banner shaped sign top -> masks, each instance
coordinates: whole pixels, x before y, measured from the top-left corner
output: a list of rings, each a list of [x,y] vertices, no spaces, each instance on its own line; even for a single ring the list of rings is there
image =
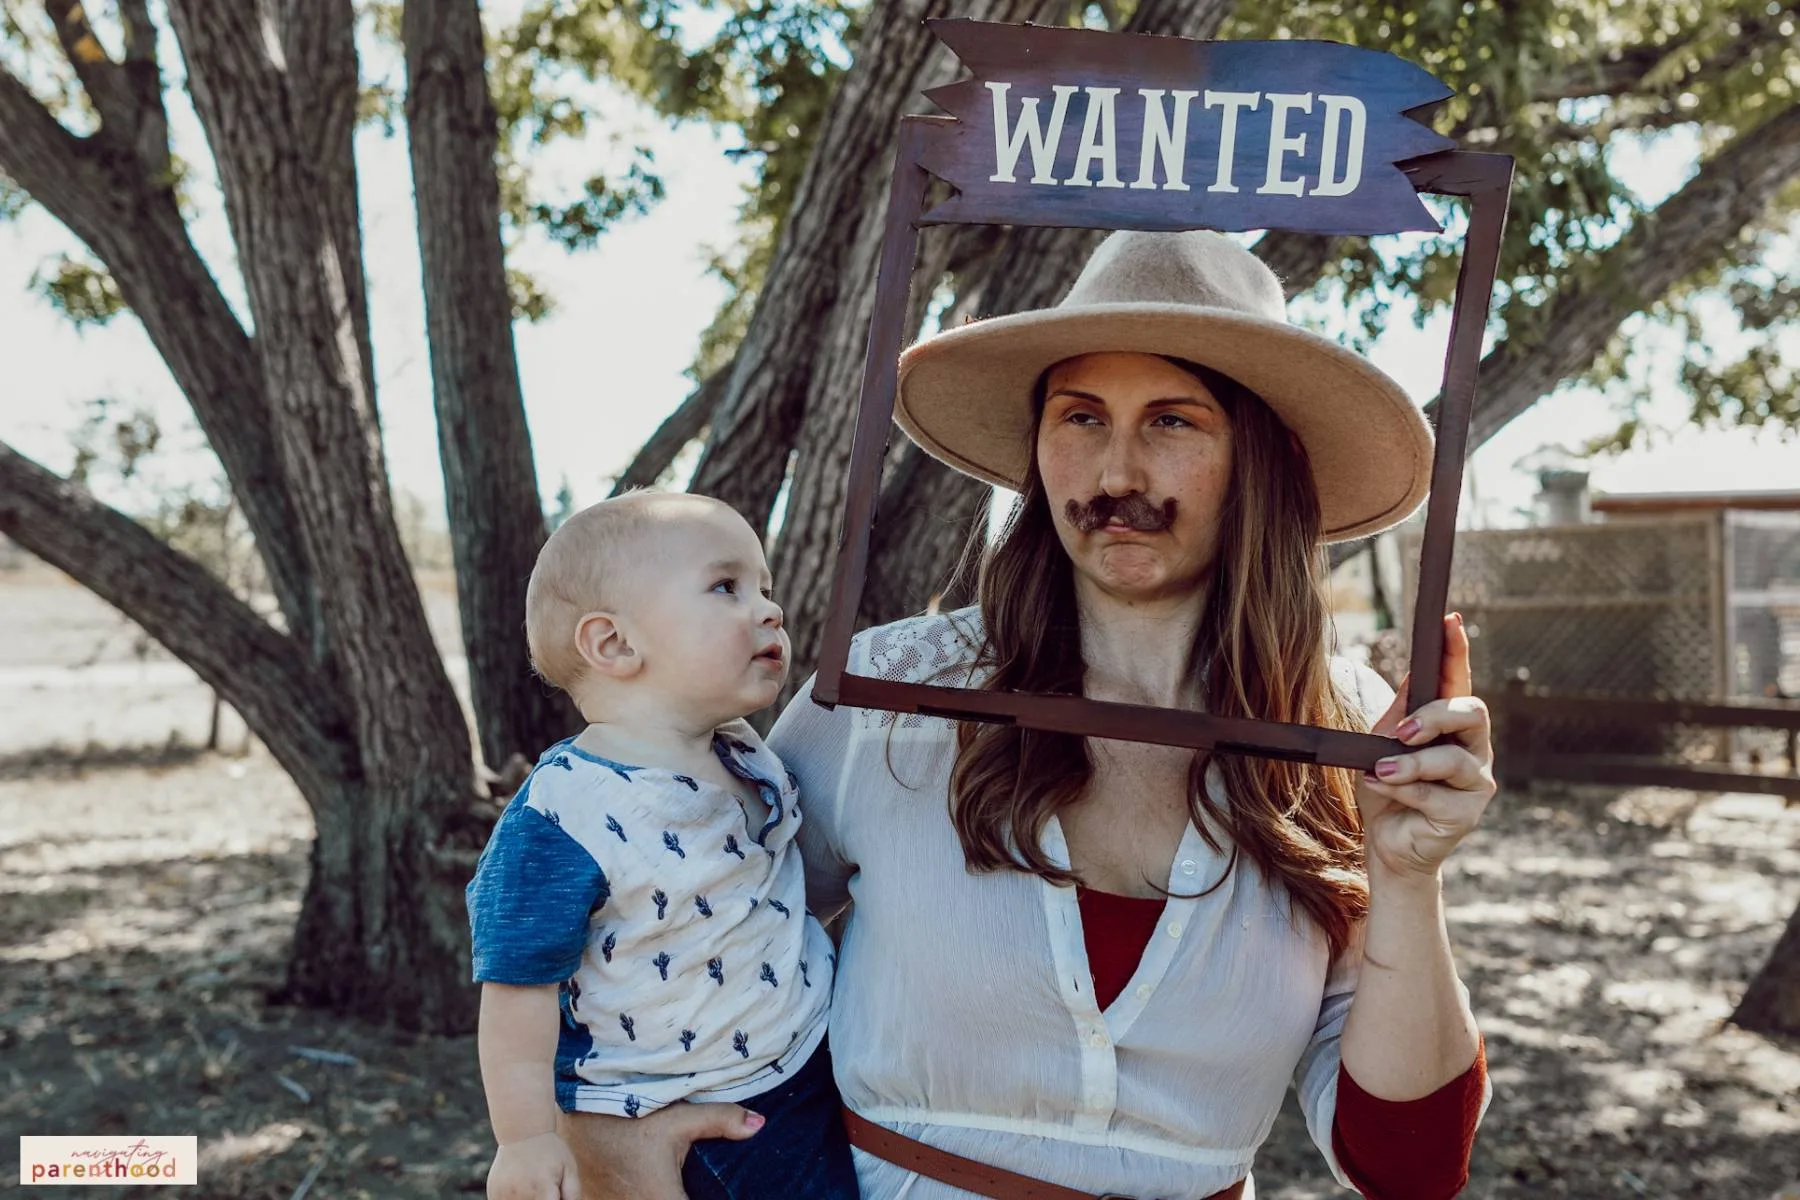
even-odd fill
[[[923,221],[1174,230],[1280,228],[1330,234],[1366,234],[1441,230],[1397,164],[1455,147],[1418,120],[1453,93],[1421,68],[1384,53],[1326,41],[1201,42],[1170,37],[938,18],[927,24],[975,76],[926,93],[955,119],[928,129],[919,163],[958,192],[925,214]]]

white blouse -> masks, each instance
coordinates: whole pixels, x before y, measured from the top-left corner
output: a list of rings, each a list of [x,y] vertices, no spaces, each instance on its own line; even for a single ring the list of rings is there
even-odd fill
[[[810,906],[823,917],[854,901],[840,950],[829,1032],[836,1077],[848,1107],[869,1120],[957,1154],[1086,1191],[1172,1199],[1205,1197],[1247,1175],[1292,1080],[1314,1139],[1339,1182],[1350,1186],[1331,1148],[1342,1030],[1359,974],[1360,940],[1332,963],[1324,934],[1242,857],[1217,890],[1194,900],[1224,875],[1226,862],[1190,824],[1174,858],[1161,924],[1124,991],[1103,1011],[1096,1005],[1075,891],[1022,872],[970,873],[946,808],[955,728],[948,719],[813,704],[810,679],[776,723],[768,743],[796,774],[808,816],[800,832]],[[981,628],[978,610],[967,609],[879,626],[856,637],[848,666],[854,674],[965,687]],[[856,1166],[865,1200],[958,1200],[969,1195],[857,1151]],[[1393,694],[1373,671],[1334,659],[1333,682],[1372,722]],[[1066,868],[1069,859],[1060,824],[1052,817],[1042,840],[1048,858]],[[1215,767],[1208,784],[1222,801],[1222,780]]]

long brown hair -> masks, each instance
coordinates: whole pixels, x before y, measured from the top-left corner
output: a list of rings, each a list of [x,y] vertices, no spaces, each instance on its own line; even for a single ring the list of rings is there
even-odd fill
[[[1320,505],[1304,451],[1272,411],[1249,389],[1209,368],[1170,359],[1206,384],[1231,417],[1233,457],[1205,609],[1192,659],[1202,682],[1206,711],[1216,714],[1362,730],[1363,720],[1341,702],[1329,678]],[[1334,956],[1368,908],[1361,825],[1348,770],[1258,758],[1196,752],[1187,783],[1190,819],[1216,852],[1215,828],[1227,832],[1236,855],[1247,855],[1271,882],[1280,884],[1327,936]],[[986,633],[979,664],[989,669],[982,690],[1081,694],[1084,672],[1071,561],[1058,538],[1033,450],[1019,501],[980,569],[977,597]],[[1039,842],[1049,817],[1082,795],[1094,771],[1084,738],[1013,726],[960,722],[950,790],[952,819],[972,870],[1020,869],[1065,885],[1078,881],[1047,858]],[[1216,803],[1203,783],[1215,761],[1222,774],[1229,805]],[[1035,408],[1041,420],[1046,380],[1039,380]]]

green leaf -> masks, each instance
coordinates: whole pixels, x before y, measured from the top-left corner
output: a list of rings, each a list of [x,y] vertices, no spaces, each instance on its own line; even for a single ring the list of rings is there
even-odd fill
[[[4,173],[0,171],[0,221],[15,219],[28,209],[33,202],[29,194],[12,182]]]
[[[32,276],[29,287],[40,292],[53,306],[79,328],[104,325],[128,307],[112,276],[100,265],[63,255],[40,267]]]
[[[566,205],[534,203],[528,209],[530,220],[544,228],[549,237],[570,251],[591,248],[602,233],[621,220],[647,213],[665,194],[663,180],[653,171],[653,160],[649,150],[639,147],[635,159],[620,182],[612,183],[603,175],[594,175],[584,185],[580,198]]]
[[[555,312],[555,303],[536,280],[526,272],[509,266],[506,271],[508,288],[512,304],[514,319],[530,323],[540,322]]]

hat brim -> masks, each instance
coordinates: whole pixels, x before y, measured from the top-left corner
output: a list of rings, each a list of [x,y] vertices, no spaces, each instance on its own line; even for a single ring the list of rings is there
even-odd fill
[[[1021,487],[1032,450],[1032,391],[1042,373],[1058,362],[1093,352],[1137,352],[1178,357],[1218,370],[1257,393],[1301,441],[1310,461],[1322,509],[1323,540],[1334,542],[1364,537],[1397,524],[1413,512],[1429,491],[1433,438],[1423,415],[1399,385],[1367,360],[1324,337],[1282,322],[1225,309],[1161,303],[1129,303],[1040,310],[975,322],[919,342],[900,356],[895,422],[924,450],[958,471],[1016,491]]]

